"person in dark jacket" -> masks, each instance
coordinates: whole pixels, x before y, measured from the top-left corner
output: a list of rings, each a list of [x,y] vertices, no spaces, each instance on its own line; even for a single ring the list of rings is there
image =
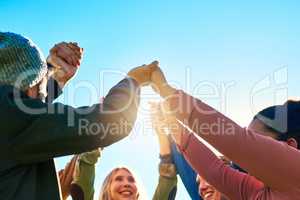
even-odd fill
[[[102,104],[96,104],[92,106],[76,108],[59,103],[46,103],[48,75],[52,77],[61,88],[75,75],[81,60],[82,50],[74,43],[66,43],[50,51],[50,57],[49,61],[53,69],[49,71],[46,61],[37,46],[29,39],[17,34],[4,32],[0,32],[0,125],[1,129],[0,140],[0,193],[1,199],[10,200],[32,200],[39,199],[60,200],[61,196],[53,158],[73,154],[77,154],[108,146],[120,140],[129,134],[136,119],[137,107],[139,103],[139,86],[149,82],[152,71],[158,63],[156,62],[133,69],[126,78],[121,81],[109,91]]]

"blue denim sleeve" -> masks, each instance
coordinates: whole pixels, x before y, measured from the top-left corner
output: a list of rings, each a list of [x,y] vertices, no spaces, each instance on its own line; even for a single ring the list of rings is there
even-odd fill
[[[178,152],[177,148],[175,143],[171,141],[172,145],[171,145],[173,161],[176,167],[178,173],[188,193],[193,200],[202,200],[202,199],[198,193],[198,185],[196,181],[197,174],[196,173],[184,158],[183,155]]]

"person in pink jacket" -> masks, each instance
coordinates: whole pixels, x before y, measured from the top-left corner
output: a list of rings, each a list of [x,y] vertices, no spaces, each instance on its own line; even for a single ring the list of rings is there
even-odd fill
[[[272,106],[258,113],[247,128],[243,128],[222,114],[206,104],[182,91],[172,88],[167,82],[161,70],[158,68],[152,75],[153,89],[166,99],[163,103],[167,109],[165,114],[171,127],[174,138],[179,148],[192,167],[204,177],[207,181],[232,200],[293,200],[300,199],[300,153],[299,148],[300,122],[300,102],[289,101],[283,105]],[[224,155],[250,173],[245,174],[232,169],[219,159],[199,140],[199,136],[209,143]]]

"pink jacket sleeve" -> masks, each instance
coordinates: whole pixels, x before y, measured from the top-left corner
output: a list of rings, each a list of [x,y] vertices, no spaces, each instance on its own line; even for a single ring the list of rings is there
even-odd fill
[[[264,187],[262,183],[255,178],[247,174],[242,173],[232,168],[226,164],[221,160],[207,147],[198,139],[191,133],[183,133],[181,143],[182,144],[178,145],[185,158],[190,164],[198,174],[199,174],[219,191],[224,194],[230,199],[235,200],[243,200],[254,199],[258,194]],[[187,130],[184,131],[187,132]]]
[[[225,116],[199,100],[188,95],[181,91],[178,91],[173,97],[168,99],[172,109],[176,111],[177,118],[187,125],[198,135],[209,143],[227,157],[238,164],[244,169],[261,181],[267,186],[273,190],[283,192],[300,191],[300,151],[287,145],[287,144],[261,135],[241,127]]]

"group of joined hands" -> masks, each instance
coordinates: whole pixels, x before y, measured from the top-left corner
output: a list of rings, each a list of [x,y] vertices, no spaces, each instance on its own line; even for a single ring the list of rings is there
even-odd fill
[[[84,50],[80,47],[74,42],[62,42],[57,44],[51,49],[48,57],[46,62],[52,66],[51,72],[51,76],[56,80],[61,88],[74,76],[78,70],[81,63]],[[167,98],[172,96],[176,91],[176,89],[169,85],[166,79],[164,74],[159,66],[159,61],[154,61],[151,63],[146,65],[146,64],[136,67],[130,70],[127,75],[136,81],[140,87],[145,86],[151,86],[153,90],[157,93],[163,98],[167,99]],[[160,102],[150,102],[151,115],[153,126],[158,134],[159,140],[165,140],[166,136],[167,135],[159,133],[166,133],[163,130],[173,127],[169,132],[172,135],[175,142],[180,143],[180,134],[182,126],[181,126],[179,121],[176,118],[174,112],[171,111],[169,104],[167,100]]]

